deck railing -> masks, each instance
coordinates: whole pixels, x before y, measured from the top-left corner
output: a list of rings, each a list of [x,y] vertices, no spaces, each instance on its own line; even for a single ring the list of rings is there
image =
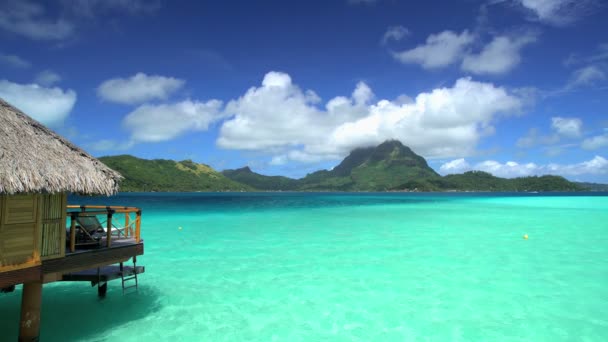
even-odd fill
[[[118,222],[115,217],[116,214],[124,214],[124,226],[121,227],[121,235],[125,238],[133,238],[137,244],[141,241],[141,237],[140,233],[141,227],[141,209],[135,207],[115,206],[89,205],[67,205],[67,214],[70,218],[70,251],[73,252],[76,250],[76,229],[78,217],[97,216],[105,216],[106,232],[106,240],[105,238],[106,247],[111,247],[112,241],[112,235],[118,226],[114,223]],[[130,217],[134,213],[134,218]]]

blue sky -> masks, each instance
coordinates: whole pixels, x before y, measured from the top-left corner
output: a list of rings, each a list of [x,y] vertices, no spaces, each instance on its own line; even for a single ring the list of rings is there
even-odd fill
[[[21,1],[0,1],[0,96],[96,156],[130,154],[143,158],[190,159],[210,165],[219,170],[249,165],[256,172],[299,177],[317,169],[334,167],[353,148],[376,145],[387,139],[398,139],[428,159],[430,165],[442,174],[478,169],[506,177],[556,173],[573,180],[608,182],[608,10],[605,2],[597,0],[483,0],[418,2],[391,0],[278,1],[202,1],[70,0],[51,2]]]

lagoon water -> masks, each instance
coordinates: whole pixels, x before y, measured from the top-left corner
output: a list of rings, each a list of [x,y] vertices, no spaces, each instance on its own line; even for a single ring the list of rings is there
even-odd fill
[[[242,194],[123,194],[110,198],[71,198],[72,204],[116,204],[143,207],[142,236],[145,240],[145,254],[137,263],[146,266],[138,292],[123,295],[120,281],[110,282],[106,299],[98,300],[95,289],[86,283],[55,283],[44,286],[41,341],[473,341],[608,341],[608,196],[571,195],[473,194],[422,194],[246,193]],[[16,341],[21,290],[19,286],[16,292],[0,295],[0,341]]]

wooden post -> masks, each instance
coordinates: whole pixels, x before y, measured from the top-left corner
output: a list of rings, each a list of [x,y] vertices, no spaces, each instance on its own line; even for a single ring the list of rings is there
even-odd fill
[[[135,235],[136,243],[139,243],[140,241],[140,235],[141,217],[141,210],[138,210],[136,214],[136,228]]]
[[[112,227],[112,222],[113,210],[108,210],[107,219],[107,233],[106,231],[107,237],[107,246],[108,248],[111,247],[111,243]]]
[[[71,217],[70,239],[70,252],[75,252],[76,229],[76,225],[75,214],[72,214]]]
[[[40,325],[40,317],[42,293],[42,282],[32,282],[23,284],[21,314],[19,336],[19,341],[39,341]]]
[[[125,230],[124,228],[125,233],[124,233],[126,238],[128,238],[130,234],[130,229],[129,225],[130,221],[130,213],[131,212],[127,211],[125,213],[125,226],[124,224]]]

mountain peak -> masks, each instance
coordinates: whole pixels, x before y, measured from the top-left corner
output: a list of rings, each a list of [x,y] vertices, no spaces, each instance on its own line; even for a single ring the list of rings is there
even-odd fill
[[[377,148],[388,147],[388,146],[392,147],[405,148],[409,149],[408,147],[402,144],[399,140],[393,139],[388,139],[390,140],[386,140],[377,146],[375,147]]]

